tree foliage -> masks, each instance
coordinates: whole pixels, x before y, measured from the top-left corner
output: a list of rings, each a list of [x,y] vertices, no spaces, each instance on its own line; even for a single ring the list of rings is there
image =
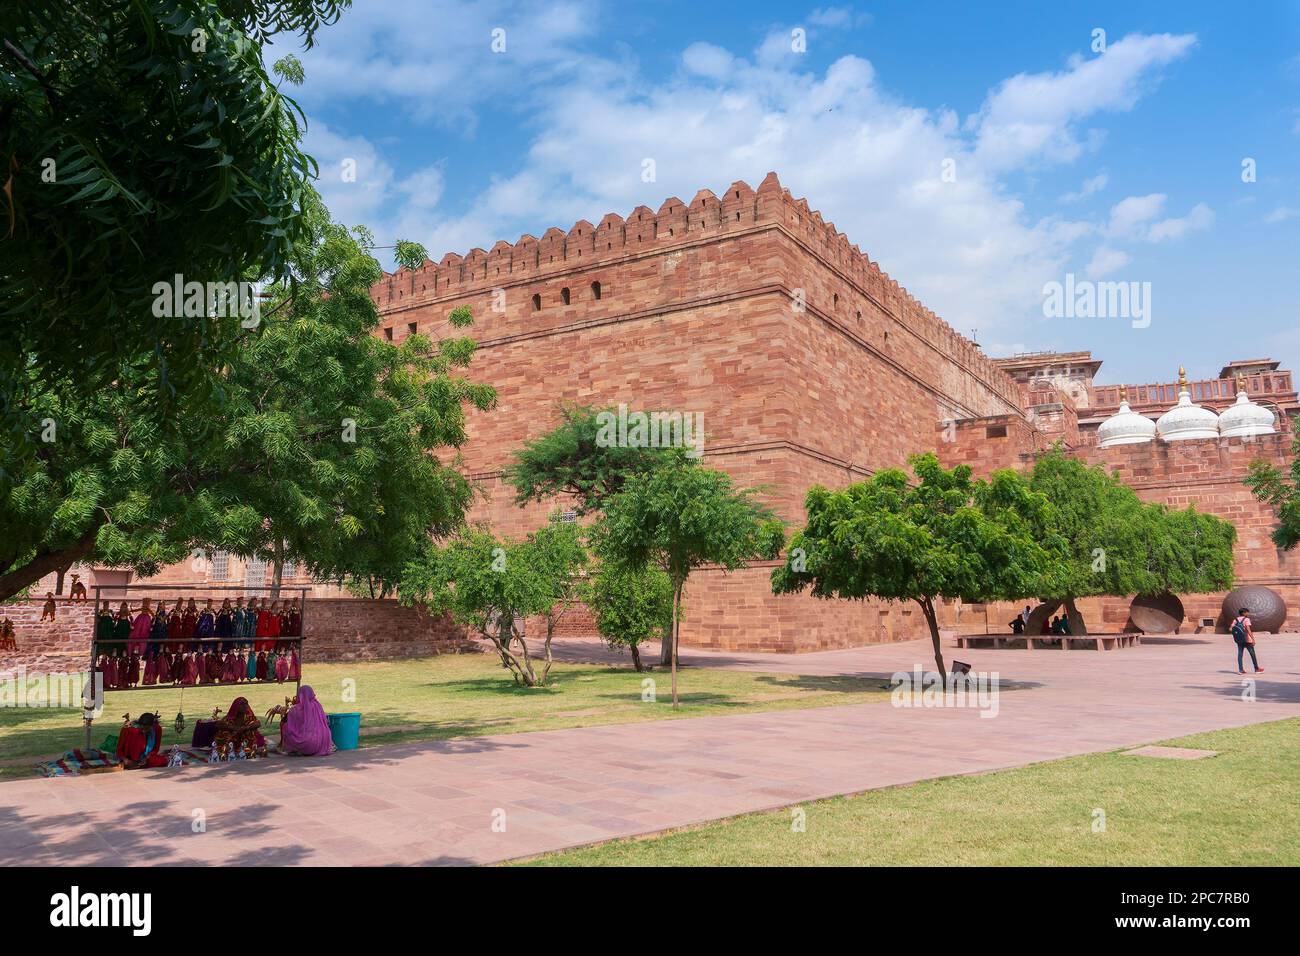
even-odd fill
[[[260,326],[248,332],[215,375],[214,399],[182,394],[176,419],[163,428],[147,408],[155,373],[147,362],[121,364],[111,386],[88,393],[68,380],[46,381],[31,367],[23,391],[31,398],[27,414],[54,424],[51,440],[38,443],[35,456],[19,465],[12,488],[0,500],[0,598],[73,561],[87,559],[146,575],[196,549],[220,548],[247,557],[294,559],[323,577],[363,576],[390,586],[430,534],[447,534],[461,524],[473,490],[459,470],[436,456],[465,441],[465,404],[487,409],[496,401],[493,389],[467,381],[460,373],[473,357],[473,340],[455,337],[435,343],[417,334],[396,345],[374,336],[379,317],[367,290],[382,272],[364,247],[371,242],[333,223],[313,192],[304,193],[304,233],[289,257],[292,280],[272,286]]]
[[[556,428],[526,443],[505,470],[505,480],[515,488],[517,504],[522,505],[564,494],[574,496],[576,514],[585,515],[599,509],[604,501],[619,491],[630,477],[648,472],[662,463],[686,461],[682,449],[621,446],[598,442],[601,427],[598,416],[611,410],[562,402],[558,409],[561,422]]]
[[[1089,466],[1055,449],[1037,459],[1028,479],[1032,490],[1045,496],[1052,506],[1041,534],[1056,536],[1066,544],[1059,568],[1039,592],[1040,598],[1064,601],[1075,633],[1084,633],[1082,618],[1074,604],[1076,598],[1097,595],[1159,594],[1163,592],[1200,593],[1225,589],[1232,585],[1235,529],[1230,522],[1189,509],[1178,510],[1143,502],[1131,488],[1099,466]]]
[[[604,501],[601,517],[593,528],[593,547],[606,563],[635,570],[652,564],[667,574],[673,585],[673,616],[669,660],[673,670],[673,702],[677,706],[676,663],[684,585],[693,570],[709,564],[729,571],[747,567],[750,561],[776,558],[784,541],[784,526],[770,509],[758,500],[759,489],[736,489],[729,474],[697,465],[684,458],[676,458],[644,473],[628,476],[620,491]]]
[[[1300,432],[1293,441],[1293,460],[1287,474],[1268,462],[1258,461],[1252,463],[1245,483],[1258,500],[1268,505],[1274,512],[1278,523],[1271,535],[1272,540],[1279,547],[1289,551],[1300,542]]]
[[[598,631],[611,647],[626,647],[630,649],[637,672],[643,670],[639,649],[640,644],[649,639],[663,636],[672,627],[673,589],[671,578],[659,568],[649,565],[635,570],[609,563],[600,567],[590,583],[589,601]]]
[[[468,529],[440,548],[431,548],[408,563],[398,589],[404,604],[422,606],[428,613],[450,614],[453,620],[491,642],[516,684],[532,687],[545,685],[552,665],[551,648],[555,624],[577,599],[587,559],[579,528],[572,522],[553,522],[516,542],[500,539],[482,527]],[[538,675],[523,624],[528,616],[542,616],[547,620],[543,649],[544,668]]]
[[[155,284],[180,274],[190,281],[215,282],[285,278],[302,228],[303,193],[316,165],[299,147],[304,121],[297,105],[281,92],[263,64],[263,47],[271,36],[295,32],[309,46],[318,28],[335,20],[349,0],[78,0],[74,3],[9,0],[0,7],[0,297],[0,415],[10,438],[0,470],[35,453],[37,423],[28,414],[38,402],[33,390],[79,382],[88,393],[119,380],[128,365],[140,406],[158,411],[157,424],[168,428],[188,406],[182,394],[215,386],[213,375],[234,353],[241,333],[240,316],[159,316],[154,313]]]
[[[899,469],[890,469],[836,491],[814,485],[806,497],[807,524],[791,540],[786,563],[771,574],[774,593],[809,591],[816,598],[911,600],[920,605],[930,630],[938,672],[945,674],[935,603],[944,598],[978,602],[1024,598],[1050,586],[1064,543],[1055,539],[1041,540],[1037,529],[1047,525],[1050,506],[1044,496],[1031,490],[1024,477],[1013,471],[997,471],[986,481],[973,480],[968,465],[945,470],[932,453],[912,457],[915,482]]]

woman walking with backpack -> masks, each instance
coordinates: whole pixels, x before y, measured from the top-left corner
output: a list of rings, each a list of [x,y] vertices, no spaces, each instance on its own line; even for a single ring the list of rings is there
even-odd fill
[[[1264,671],[1259,665],[1255,650],[1255,641],[1252,627],[1247,608],[1240,608],[1237,616],[1232,623],[1230,630],[1238,649],[1238,666],[1239,674],[1245,674],[1243,652],[1248,651],[1256,674]]]

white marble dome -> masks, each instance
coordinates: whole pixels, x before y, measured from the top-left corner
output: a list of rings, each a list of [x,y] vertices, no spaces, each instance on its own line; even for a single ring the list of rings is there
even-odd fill
[[[1180,395],[1178,404],[1159,418],[1156,423],[1157,433],[1166,442],[1185,440],[1220,438],[1217,415],[1213,411],[1192,402],[1184,369],[1180,369]]]
[[[1239,386],[1237,401],[1220,415],[1219,420],[1220,433],[1222,437],[1251,437],[1275,433],[1273,412],[1252,402],[1243,388]]]
[[[1117,413],[1104,421],[1098,428],[1098,446],[1104,448],[1129,444],[1149,442],[1154,439],[1156,432],[1156,424],[1146,417],[1132,411],[1126,398],[1123,398]]]

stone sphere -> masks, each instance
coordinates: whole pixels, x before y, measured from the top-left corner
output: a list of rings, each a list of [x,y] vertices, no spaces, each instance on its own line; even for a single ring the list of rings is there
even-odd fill
[[[1185,608],[1177,595],[1170,593],[1157,595],[1139,595],[1132,602],[1130,608],[1130,620],[1146,634],[1176,633],[1185,619]]]
[[[1274,633],[1279,633],[1287,618],[1287,607],[1280,595],[1268,587],[1257,585],[1248,585],[1233,589],[1224,599],[1220,618],[1216,630],[1220,633],[1227,633],[1230,624],[1240,608],[1248,608],[1254,631]]]

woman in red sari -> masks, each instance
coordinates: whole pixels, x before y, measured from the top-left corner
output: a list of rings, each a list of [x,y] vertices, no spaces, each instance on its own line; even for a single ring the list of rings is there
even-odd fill
[[[244,758],[265,757],[267,753],[266,740],[260,732],[260,722],[245,697],[239,697],[234,701],[224,717],[217,720],[213,742],[217,750],[218,759],[226,760],[233,754],[243,754]]]

